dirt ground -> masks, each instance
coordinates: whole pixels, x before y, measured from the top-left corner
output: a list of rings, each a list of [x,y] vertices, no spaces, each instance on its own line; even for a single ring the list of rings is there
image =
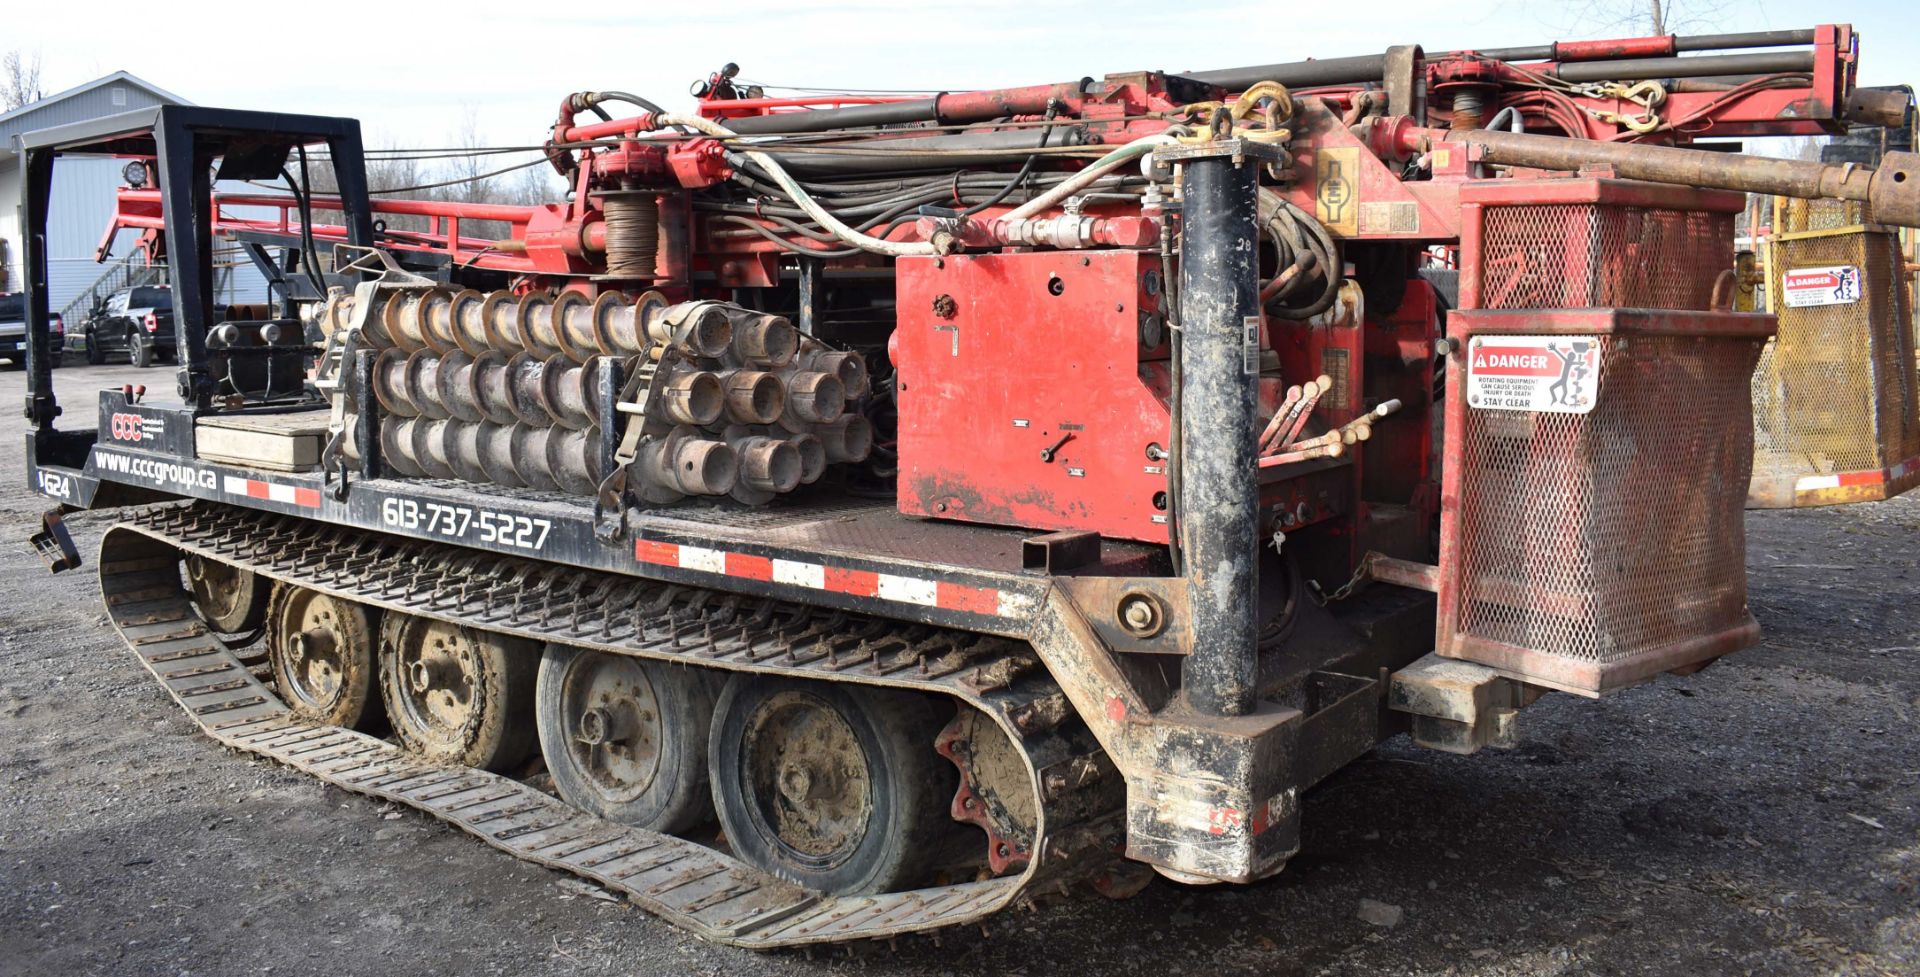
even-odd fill
[[[1765,642],[1689,678],[1664,678],[1599,703],[1552,695],[1522,714],[1523,746],[1459,759],[1392,741],[1307,796],[1303,853],[1279,878],[1247,888],[1193,889],[1159,881],[1124,904],[1089,896],[1061,906],[994,919],[983,933],[858,951],[756,954],[707,946],[556,872],[521,864],[421,815],[321,786],[285,769],[224,751],[200,736],[119,644],[96,601],[91,568],[52,578],[24,543],[44,503],[24,490],[20,370],[0,379],[0,669],[0,974],[144,975],[1046,974],[1479,975],[1566,974],[1920,974],[1920,746],[1914,733],[1920,681],[1910,666],[1920,643],[1920,498],[1836,509],[1749,515],[1751,599]],[[74,427],[89,423],[93,389],[130,381],[170,387],[171,368],[69,367],[56,374]],[[110,513],[70,519],[89,556]]]

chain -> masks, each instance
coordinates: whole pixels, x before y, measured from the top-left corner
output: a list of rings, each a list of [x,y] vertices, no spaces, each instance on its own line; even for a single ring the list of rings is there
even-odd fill
[[[1584,86],[1582,93],[1591,97],[1616,99],[1640,106],[1644,110],[1639,117],[1601,110],[1587,109],[1588,114],[1605,123],[1622,125],[1635,133],[1644,134],[1660,128],[1663,122],[1656,110],[1666,101],[1667,91],[1658,82],[1645,81],[1629,86],[1613,82]]]
[[[1322,606],[1347,599],[1361,583],[1369,578],[1374,555],[1370,551],[1360,562],[1353,574],[1344,584],[1329,594],[1323,592],[1317,582],[1310,579],[1306,582],[1314,593],[1316,602]]]

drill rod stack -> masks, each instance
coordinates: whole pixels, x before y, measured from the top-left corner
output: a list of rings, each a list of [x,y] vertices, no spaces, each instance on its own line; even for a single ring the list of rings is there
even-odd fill
[[[829,463],[864,461],[873,443],[871,425],[848,406],[868,391],[865,360],[799,334],[788,319],[717,301],[667,302],[658,294],[510,293],[432,288],[393,290],[375,299],[360,330],[360,344],[377,352],[372,375],[373,408],[381,411],[380,450],[389,467],[402,476],[485,482],[573,494],[594,494],[611,473],[603,430],[617,434],[630,485],[649,503],[670,503],[688,496],[729,496],[756,505],[819,479]],[[336,292],[318,312],[321,331],[330,338],[357,318],[356,297]],[[609,417],[598,394],[604,371],[618,369],[621,392]]]

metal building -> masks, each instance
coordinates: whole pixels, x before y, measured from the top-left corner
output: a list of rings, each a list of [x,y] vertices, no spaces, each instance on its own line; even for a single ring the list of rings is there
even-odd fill
[[[104,293],[125,284],[129,269],[124,263],[135,250],[132,233],[123,232],[114,243],[105,264],[96,260],[103,232],[113,214],[115,189],[122,185],[123,161],[107,157],[63,157],[56,166],[48,224],[48,286],[51,312],[66,312],[69,322],[85,315],[90,294],[97,290]],[[0,293],[22,290],[24,250],[20,235],[21,170],[19,148],[22,135],[31,131],[158,106],[191,103],[134,75],[121,70],[0,115]],[[219,302],[267,301],[265,280],[242,258],[224,262]]]

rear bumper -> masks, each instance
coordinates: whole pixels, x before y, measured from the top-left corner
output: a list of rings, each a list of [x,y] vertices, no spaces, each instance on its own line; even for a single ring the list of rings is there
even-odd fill
[[[13,336],[11,337],[0,337],[0,356],[15,356],[24,355],[27,343],[24,337]],[[55,337],[54,351],[57,356],[65,346],[60,337]]]

